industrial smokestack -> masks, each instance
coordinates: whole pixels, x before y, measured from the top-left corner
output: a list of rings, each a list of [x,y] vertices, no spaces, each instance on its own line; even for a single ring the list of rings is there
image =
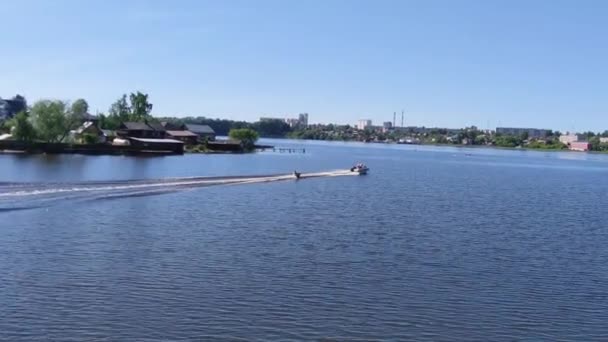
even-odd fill
[[[404,127],[404,110],[402,110],[401,121],[401,127]]]
[[[393,127],[396,127],[396,112],[394,112],[393,119]]]

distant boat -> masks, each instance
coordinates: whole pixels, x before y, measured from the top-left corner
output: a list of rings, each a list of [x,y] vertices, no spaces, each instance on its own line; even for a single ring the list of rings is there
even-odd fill
[[[358,165],[351,167],[350,171],[352,172],[356,172],[360,175],[366,175],[369,170],[369,168],[363,164],[358,164]]]

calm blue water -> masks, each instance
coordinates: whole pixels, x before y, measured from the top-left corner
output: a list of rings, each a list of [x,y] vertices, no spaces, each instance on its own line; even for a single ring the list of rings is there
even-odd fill
[[[198,155],[152,158],[61,156],[49,157],[0,155],[0,327],[0,340],[115,341],[154,340],[415,340],[419,341],[608,340],[608,181],[608,156],[601,155],[401,146],[275,141],[278,146],[305,146],[307,154]],[[289,173],[294,170],[312,172],[345,168],[358,161],[366,162],[373,171],[366,177],[343,176],[222,186],[174,185],[187,177]]]

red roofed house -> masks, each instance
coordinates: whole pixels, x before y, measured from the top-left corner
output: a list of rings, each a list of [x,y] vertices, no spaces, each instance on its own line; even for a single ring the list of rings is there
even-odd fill
[[[569,149],[573,151],[581,151],[586,152],[584,151],[589,151],[590,147],[590,143],[585,141],[578,141],[574,142],[570,142],[569,145]]]

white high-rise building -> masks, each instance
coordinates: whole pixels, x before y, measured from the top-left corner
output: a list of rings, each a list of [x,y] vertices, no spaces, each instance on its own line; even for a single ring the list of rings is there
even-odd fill
[[[309,114],[307,113],[300,113],[298,118],[299,124],[300,125],[303,127],[307,127],[308,125]]]
[[[357,127],[357,129],[362,130],[364,130],[372,126],[372,121],[368,119],[360,119],[362,120],[358,120]]]

